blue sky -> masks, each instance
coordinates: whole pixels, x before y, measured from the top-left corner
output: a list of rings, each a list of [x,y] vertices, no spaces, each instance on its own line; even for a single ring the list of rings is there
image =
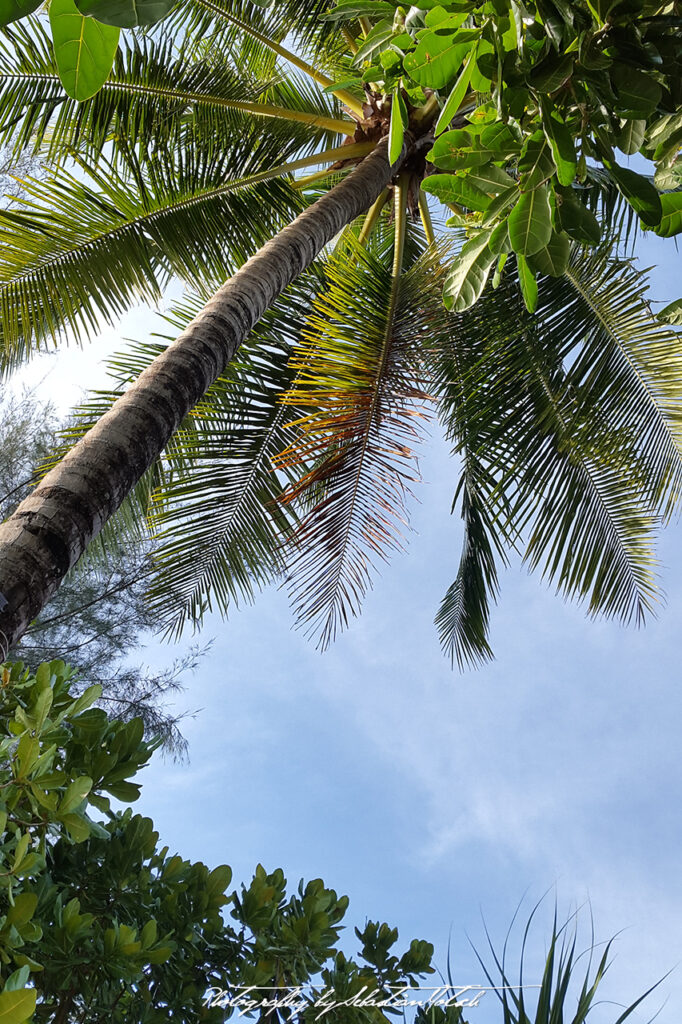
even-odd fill
[[[215,640],[179,705],[198,714],[185,723],[191,758],[189,766],[158,760],[145,771],[139,810],[153,817],[163,842],[189,858],[232,865],[236,883],[248,879],[256,863],[283,868],[292,885],[315,876],[351,897],[349,925],[379,918],[399,927],[402,944],[417,936],[436,943],[436,962],[444,968],[449,933],[453,975],[461,984],[484,983],[466,935],[484,949],[482,914],[499,946],[521,898],[526,911],[548,889],[527,975],[537,981],[555,893],[562,914],[589,901],[599,941],[621,931],[603,994],[622,1003],[630,1002],[682,959],[682,916],[679,735],[682,716],[679,625],[682,614],[682,540],[678,525],[666,531],[661,552],[667,604],[644,631],[588,620],[581,609],[565,604],[516,564],[503,576],[501,601],[493,616],[492,632],[497,661],[479,672],[454,673],[440,652],[432,617],[455,572],[461,541],[458,519],[449,514],[457,467],[436,437],[421,465],[424,479],[408,552],[385,569],[365,604],[364,616],[323,656],[292,629],[285,594],[272,590],[224,623],[212,618],[203,633]],[[60,358],[42,389],[66,401],[66,384],[94,382],[95,362],[115,338],[110,331],[99,349]],[[647,238],[640,247],[643,264],[659,263],[652,298],[665,303],[679,296],[679,258],[674,245]],[[678,967],[632,1020],[642,1024],[667,1000],[659,1020],[678,1021],[682,1012],[682,968]],[[146,312],[127,316],[119,335],[140,337],[153,321]],[[469,1015],[473,1024],[491,1024],[501,1018],[491,996]],[[144,655],[151,664],[167,664],[175,652],[153,643]],[[619,1011],[603,1006],[592,1022],[615,1020]],[[582,914],[585,940],[589,938],[588,906]]]

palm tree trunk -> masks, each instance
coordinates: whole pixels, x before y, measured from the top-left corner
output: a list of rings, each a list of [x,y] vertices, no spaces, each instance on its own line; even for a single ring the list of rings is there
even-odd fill
[[[116,403],[0,527],[0,662],[59,587],[63,578],[164,447],[180,423],[225,368],[248,333],[280,293],[308,267],[323,248],[344,226],[370,207],[390,181],[405,155],[390,167],[384,140],[351,174],[274,237],[221,288],[179,338],[162,353]]]

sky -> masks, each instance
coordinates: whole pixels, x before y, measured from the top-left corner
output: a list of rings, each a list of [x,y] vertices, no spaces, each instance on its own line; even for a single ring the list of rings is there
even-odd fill
[[[591,915],[598,943],[617,935],[603,996],[625,1005],[673,970],[631,1020],[643,1024],[661,1007],[660,1022],[678,1022],[682,1014],[681,760],[680,621],[682,614],[682,536],[678,523],[666,531],[660,552],[667,602],[644,630],[588,619],[579,607],[565,604],[517,563],[503,575],[501,600],[491,619],[496,661],[477,672],[454,672],[440,651],[432,616],[456,572],[461,542],[460,523],[449,511],[458,468],[436,436],[421,463],[424,484],[413,513],[410,548],[383,570],[361,616],[324,656],[293,629],[285,594],[273,589],[223,622],[211,617],[199,641],[214,640],[175,708],[196,713],[184,722],[190,757],[188,765],[156,758],[140,777],[144,788],[135,809],[152,817],[164,843],[187,858],[232,865],[235,885],[248,880],[256,864],[283,868],[292,888],[302,879],[319,878],[351,898],[345,947],[353,950],[352,926],[379,919],[399,928],[401,950],[415,937],[435,944],[435,962],[444,972],[450,943],[451,971],[457,984],[486,983],[470,943],[485,956],[485,925],[499,950],[520,901],[522,922],[545,894],[529,950],[526,979],[539,982],[555,899],[562,919],[579,907],[580,947],[589,945]],[[152,313],[136,311],[89,349],[37,362],[28,378],[62,405],[77,399],[79,386],[103,383],[99,362],[120,337],[141,338],[156,325]],[[679,296],[679,257],[674,244],[647,237],[639,246],[642,265],[658,264],[651,298],[664,304]],[[177,650],[153,641],[143,655],[148,664],[161,667],[198,638],[188,637]],[[502,1022],[491,994],[467,1015],[472,1024]],[[621,1010],[605,1003],[590,1018],[594,1024],[614,1022]],[[521,928],[515,928],[510,945],[512,972],[520,950]]]

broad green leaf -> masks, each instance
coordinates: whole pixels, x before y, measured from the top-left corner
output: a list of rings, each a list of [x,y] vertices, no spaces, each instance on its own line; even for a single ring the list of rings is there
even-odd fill
[[[78,814],[74,813],[69,813],[64,815],[61,819],[69,834],[76,843],[80,843],[86,841],[90,836],[90,824],[82,817]]]
[[[616,146],[626,155],[631,155],[639,151],[644,141],[646,130],[646,120],[632,119],[630,120],[624,120],[622,127],[615,135]]]
[[[46,688],[41,691],[31,711],[36,723],[36,727],[39,731],[44,724],[52,704],[53,696],[53,692],[51,688]]]
[[[404,57],[404,68],[407,74],[420,85],[433,89],[444,89],[458,72],[469,52],[472,42],[479,38],[479,32],[466,30],[452,35],[440,35],[435,32],[428,32],[422,35],[416,49]]]
[[[206,891],[211,898],[218,896],[222,896],[230,883],[232,876],[232,869],[227,865],[220,865],[212,870],[209,875],[205,887]]]
[[[477,212],[484,212],[490,204],[490,197],[468,182],[467,179],[453,174],[436,174],[429,176],[422,181],[422,190],[435,195],[444,203],[455,203]]]
[[[0,1024],[22,1024],[29,1019],[36,1009],[36,989],[24,989],[20,991],[0,992]]]
[[[118,44],[120,30],[83,16],[72,0],[51,0],[49,13],[56,61],[60,77],[65,90],[70,97],[79,101],[85,100],[97,93],[109,76]]]
[[[323,16],[323,20],[332,21],[346,20],[365,15],[389,17],[393,17],[397,5],[384,0],[341,0],[331,11]]]
[[[610,160],[604,160],[604,164],[610,172],[619,190],[639,216],[645,226],[654,227],[660,225],[662,214],[661,199],[654,185],[646,178],[628,168],[625,168]]]
[[[538,287],[535,275],[528,265],[527,260],[521,255],[517,255],[517,262],[520,288],[527,310],[531,313],[536,311],[538,299]]]
[[[491,252],[488,244],[491,234],[491,230],[483,230],[475,237],[466,242],[454,260],[445,282],[443,296],[445,307],[455,312],[461,312],[473,306],[482,293],[488,278],[490,269],[497,256]]]
[[[508,174],[491,161],[486,165],[469,170],[466,176],[468,182],[487,194],[492,195],[499,195],[516,186],[515,180]]]
[[[682,326],[682,299],[678,299],[669,304],[657,313],[657,318],[661,321],[676,326]]]
[[[447,12],[443,6],[438,4],[430,8],[424,20],[426,27],[432,29],[442,31],[446,29],[457,30],[467,18],[467,13],[455,13]]]
[[[41,4],[44,0],[0,0],[0,27],[3,27],[34,12]]]
[[[560,88],[573,71],[573,58],[569,53],[562,56],[552,53],[532,69],[528,77],[528,81],[532,88],[539,92],[551,93]]]
[[[175,4],[176,0],[76,0],[76,5],[81,13],[107,25],[128,28],[153,25],[165,17]]]
[[[508,224],[507,220],[505,220],[494,228],[490,237],[489,244],[490,251],[494,254],[505,254],[511,252],[511,244],[509,239]]]
[[[682,191],[667,193],[660,195],[660,199],[662,214],[660,222],[654,229],[656,234],[662,237],[672,237],[682,231]]]
[[[28,832],[25,832],[20,838],[15,849],[12,864],[12,870],[13,872],[17,870],[26,856],[30,842],[30,836]]]
[[[543,104],[543,126],[545,134],[550,145],[559,183],[563,186],[570,186],[575,179],[577,163],[574,141],[570,131],[554,111],[549,111]]]
[[[27,923],[33,916],[37,905],[38,898],[36,893],[25,892],[18,894],[15,898],[14,905],[9,907],[7,911],[7,922],[16,926]]]
[[[91,706],[95,701],[101,697],[102,693],[102,688],[100,684],[93,684],[86,689],[83,693],[73,704],[69,710],[70,715],[74,716],[83,712]]]
[[[529,192],[522,193],[519,200],[509,215],[509,236],[512,247],[516,253],[526,256],[536,253],[548,244],[552,235],[551,211],[547,186],[541,186]]]
[[[528,264],[532,270],[543,275],[557,277],[562,276],[567,266],[570,253],[570,242],[567,235],[554,232],[548,244],[537,252],[527,258]]]
[[[58,810],[60,815],[68,814],[74,810],[85,798],[91,790],[94,781],[89,776],[82,776],[71,783],[67,788],[60,802]]]
[[[518,164],[521,190],[525,192],[535,189],[549,179],[555,172],[555,164],[552,154],[552,148],[548,139],[543,131],[539,130],[529,137],[524,146]]]
[[[496,121],[484,125],[480,132],[480,146],[490,154],[490,158],[497,161],[505,160],[521,152],[521,141],[517,130],[513,130],[510,125]]]
[[[374,26],[363,41],[353,59],[353,63],[358,66],[368,57],[381,47],[395,34],[394,32],[392,20],[386,20],[380,22]]]
[[[43,663],[37,668],[35,676],[36,682],[41,689],[43,689],[50,686],[52,679],[52,673],[50,663]]]
[[[601,229],[598,221],[594,214],[577,198],[572,189],[556,190],[555,226],[558,230],[562,230],[573,240],[580,243],[591,245],[597,245],[601,238]]]
[[[28,965],[24,965],[19,969],[10,974],[5,983],[4,987],[4,991],[19,991],[23,990],[29,978],[30,973],[30,969]],[[34,907],[35,910],[35,902]]]
[[[658,191],[674,190],[682,184],[682,176],[679,174],[682,169],[675,166],[670,167],[666,166],[656,167],[654,178],[654,184]]]
[[[654,79],[645,73],[630,66],[618,65],[613,70],[611,77],[617,89],[618,99],[616,110],[621,117],[646,118],[654,112],[661,98],[661,87]]]
[[[453,129],[442,134],[435,142],[428,154],[428,159],[438,167],[445,170],[451,170],[459,166],[463,155],[472,149],[474,142],[473,135],[465,129]]]
[[[122,802],[132,802],[138,799],[140,794],[140,786],[136,784],[125,781],[121,781],[109,784],[104,783],[102,787],[116,799]]]
[[[146,958],[150,965],[156,965],[165,963],[173,953],[173,948],[168,946],[163,946],[147,953]]]
[[[144,925],[140,934],[141,947],[145,949],[154,944],[157,940],[158,928],[155,920],[153,918]]]
[[[476,45],[466,59],[459,76],[442,109],[435,128],[435,136],[446,130],[450,122],[458,111],[466,95],[470,80],[476,53]]]
[[[404,139],[404,134],[408,119],[407,109],[401,93],[399,89],[394,89],[389,132],[389,160],[390,164],[394,164],[398,159],[402,150]]]

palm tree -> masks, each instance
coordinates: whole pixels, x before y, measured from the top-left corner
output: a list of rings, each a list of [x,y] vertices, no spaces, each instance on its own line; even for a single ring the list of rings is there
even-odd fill
[[[97,422],[0,528],[0,640],[5,654],[112,515],[124,530],[141,514],[151,520],[158,537],[157,574],[150,598],[170,629],[232,603],[274,578],[287,580],[298,619],[325,646],[358,608],[380,561],[402,543],[408,500],[418,475],[415,450],[429,420],[438,414],[461,461],[457,492],[466,531],[459,569],[436,617],[445,649],[462,664],[489,658],[488,601],[497,594],[498,567],[516,547],[566,595],[586,600],[589,611],[640,619],[656,600],[654,530],[671,511],[682,481],[678,416],[681,353],[677,336],[651,316],[642,279],[615,246],[625,233],[622,204],[606,179],[589,173],[580,200],[598,211],[607,239],[592,251],[574,244],[559,277],[542,276],[537,309],[530,314],[525,258],[510,260],[470,311],[448,312],[439,299],[452,251],[440,238],[421,185],[439,108],[436,92],[413,100],[403,140],[394,111],[370,82],[365,97],[351,84],[353,55],[372,38],[364,18],[337,32],[319,17],[327,5],[319,0],[270,6],[189,0],[156,35],[132,40],[99,95],[78,105],[61,92],[49,43],[39,22],[8,31],[1,60],[0,141],[41,151],[44,179],[26,185],[27,199],[2,215],[2,352],[6,372],[66,330],[78,340],[140,300],[157,301],[173,275],[184,279],[194,291],[170,318],[181,334],[171,345],[147,343],[118,358],[119,385],[81,411],[84,428]],[[294,15],[298,33],[295,50],[282,43]],[[473,96],[467,92],[454,124],[465,124]]]

